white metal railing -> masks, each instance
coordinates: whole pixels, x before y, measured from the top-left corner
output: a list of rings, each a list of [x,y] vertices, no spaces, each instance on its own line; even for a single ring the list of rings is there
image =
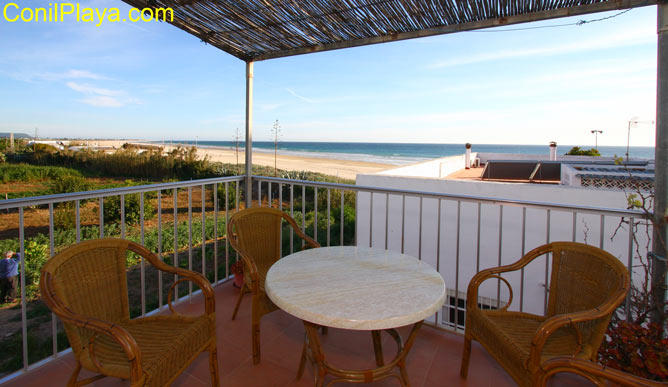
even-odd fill
[[[615,224],[631,225],[645,219],[645,215],[638,211],[557,204],[427,192],[254,176],[252,180],[254,205],[277,206],[300,220],[302,229],[329,247],[337,237],[339,243],[390,249],[412,255],[430,264],[445,277],[450,297],[442,310],[430,322],[457,331],[463,329],[465,306],[463,300],[470,277],[482,269],[514,261],[535,245],[559,239],[582,241],[582,227],[577,222],[587,220],[593,226],[585,231],[584,240],[598,238],[598,245],[612,251],[632,269],[634,265],[634,241],[637,236],[633,227],[626,227],[627,239],[622,243],[623,251],[619,251],[619,240],[613,244],[605,242]],[[99,237],[105,237],[103,210],[105,197],[121,196],[121,237],[126,237],[124,198],[130,194],[140,194],[140,243],[144,242],[145,222],[143,218],[144,194],[154,192],[163,200],[165,191],[171,190],[174,210],[174,265],[178,260],[179,248],[177,239],[178,207],[178,190],[188,190],[188,265],[192,269],[193,255],[192,229],[193,211],[192,200],[193,188],[200,187],[202,198],[202,234],[205,232],[206,209],[205,190],[213,189],[214,217],[214,283],[225,281],[229,276],[229,248],[225,238],[225,277],[218,278],[218,239],[222,234],[218,228],[218,215],[223,216],[218,206],[218,186],[225,188],[225,220],[229,219],[229,193],[234,192],[234,211],[239,209],[242,176],[226,177],[65,194],[0,201],[0,210],[18,210],[20,253],[25,251],[24,209],[29,206],[49,205],[49,256],[55,255],[54,232],[54,204],[74,201],[76,220],[76,242],[81,240],[80,201],[85,200],[99,200]],[[52,314],[53,356],[31,365],[28,360],[25,278],[21,275],[21,308],[23,340],[23,369],[0,380],[1,383],[63,353],[58,351],[56,318]],[[547,299],[548,261],[537,270],[521,272],[518,278],[508,278],[515,288],[520,288],[518,310],[524,310],[527,295],[536,294],[536,288],[525,289],[527,278],[542,278],[541,298]],[[481,291],[480,304],[488,307],[498,307],[504,297],[499,282]],[[150,314],[163,308],[162,277],[158,278],[159,303],[157,310],[147,312],[144,265],[141,261],[141,315]],[[352,238],[346,241],[343,236],[352,234],[345,227],[344,215],[347,195],[348,201],[354,201],[355,215]],[[162,236],[162,200],[157,200],[158,239]],[[313,228],[306,230],[306,208],[309,204],[314,211]],[[206,237],[202,235],[202,271],[206,277]],[[286,254],[296,251],[290,231],[289,246],[280,246]],[[326,219],[319,235],[318,210],[324,211]],[[332,229],[331,219],[339,217],[339,230]],[[156,253],[162,257],[162,244],[159,240]],[[564,227],[570,227],[570,237],[564,238]],[[543,234],[542,241],[535,240],[535,233]],[[25,267],[25,254],[21,254],[21,267]],[[429,223],[428,218],[436,214],[436,222]],[[543,225],[542,229],[535,226],[538,218]],[[594,222],[598,225],[597,238],[594,231]],[[339,206],[338,215],[331,211]],[[192,295],[192,284],[187,294]],[[509,252],[509,246],[518,251]],[[319,206],[319,196],[324,204]]]
[[[138,194],[140,203],[139,214],[139,243],[144,244],[146,224],[144,217],[145,201],[145,193],[155,193],[157,197],[157,255],[162,258],[163,200],[169,199],[167,191],[172,190],[174,228],[173,265],[178,266],[180,252],[178,233],[178,194],[187,190],[188,266],[191,270],[193,266],[193,188],[199,188],[201,192],[201,203],[202,241],[201,245],[202,275],[207,276],[206,253],[207,244],[213,243],[213,268],[212,283],[216,284],[228,280],[230,253],[228,241],[225,237],[224,253],[219,252],[219,240],[225,230],[218,230],[219,216],[224,216],[226,225],[231,213],[230,207],[235,211],[239,209],[239,189],[243,176],[227,177],[196,180],[127,187],[15,199],[0,201],[0,211],[18,211],[18,225],[19,253],[21,261],[20,290],[22,331],[22,350],[23,366],[19,371],[1,378],[0,383],[9,380],[69,351],[58,352],[58,336],[57,317],[51,312],[52,356],[30,365],[28,347],[28,327],[25,267],[26,261],[25,209],[31,207],[48,205],[49,257],[53,257],[59,246],[55,246],[54,206],[63,203],[73,203],[75,220],[76,243],[82,240],[81,201],[99,200],[99,216],[98,223],[100,239],[105,236],[104,198],[120,197],[120,238],[127,238],[125,202],[127,195]],[[140,307],[142,316],[163,310],[163,274],[158,270],[158,304],[156,309],[147,312],[145,264],[143,258],[140,262]],[[213,218],[213,238],[207,242],[206,233],[206,225],[207,215]],[[212,191],[213,210],[207,214],[206,203],[207,188]],[[219,186],[224,194],[224,212],[219,209],[218,200]],[[219,255],[224,258],[225,270],[223,278],[219,278]],[[193,293],[192,283],[189,283],[188,294],[182,301],[197,293]],[[231,192],[235,192],[234,203],[227,203]],[[178,284],[175,290],[175,303],[179,301]]]
[[[473,275],[483,269],[513,262],[535,247],[552,241],[566,240],[597,244],[622,260],[631,272],[639,264],[637,256],[647,254],[645,247],[651,233],[651,225],[642,211],[495,198],[306,181],[254,176],[254,199],[269,206],[272,192],[275,205],[284,208],[283,190],[289,190],[289,212],[294,215],[294,190],[301,191],[302,225],[304,230],[304,206],[309,199],[318,204],[319,191],[327,197],[324,206],[326,213],[326,236],[323,245],[330,246],[330,215],[332,191],[340,193],[334,200],[341,200],[339,218],[343,218],[344,192],[354,192],[356,214],[354,244],[394,250],[412,255],[430,264],[445,277],[450,297],[439,318],[438,313],[432,322],[458,331],[464,329],[465,297],[468,282]],[[547,306],[549,276],[550,272],[549,256],[524,269],[515,277],[508,278],[514,289],[519,289],[519,302],[513,307],[521,311],[544,312]],[[499,307],[507,298],[498,279],[496,283],[483,286],[478,303],[486,307]],[[311,236],[318,238],[318,208],[314,207],[314,218]],[[306,187],[313,189],[312,198],[306,199]],[[340,221],[341,244],[343,242],[343,221]],[[632,275],[634,281],[639,284],[643,279]],[[527,289],[527,279],[531,279],[533,285]],[[426,223],[429,216],[435,220],[430,224]],[[629,311],[630,296],[625,305]],[[639,226],[644,232],[636,232]]]

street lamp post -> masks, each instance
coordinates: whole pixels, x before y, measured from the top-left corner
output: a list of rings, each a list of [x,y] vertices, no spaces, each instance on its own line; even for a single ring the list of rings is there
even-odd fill
[[[654,121],[638,121],[635,117],[628,121],[627,143],[626,157],[626,161],[630,160],[629,159],[630,138],[630,129],[633,127],[637,127],[638,124],[654,124]]]
[[[602,130],[591,130],[591,133],[594,134],[595,134],[595,149],[598,150],[597,141],[597,136],[600,132],[601,135],[603,132]]]

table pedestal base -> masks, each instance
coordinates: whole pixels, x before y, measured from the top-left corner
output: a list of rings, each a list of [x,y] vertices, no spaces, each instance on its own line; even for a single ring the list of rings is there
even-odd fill
[[[390,377],[395,377],[401,382],[402,386],[410,386],[406,369],[406,357],[412,346],[423,321],[416,322],[413,326],[405,344],[396,329],[385,329],[384,331],[391,335],[395,340],[398,348],[396,357],[386,365],[384,362],[379,329],[372,332],[377,368],[365,370],[343,370],[335,368],[328,363],[323,352],[318,334],[319,325],[303,321],[306,333],[302,355],[298,373],[298,380],[303,374],[307,357],[313,366],[315,386],[320,387],[324,385],[325,376],[330,374],[336,378],[329,382],[327,386],[337,382],[366,383]],[[399,370],[398,374],[395,370],[396,366]]]

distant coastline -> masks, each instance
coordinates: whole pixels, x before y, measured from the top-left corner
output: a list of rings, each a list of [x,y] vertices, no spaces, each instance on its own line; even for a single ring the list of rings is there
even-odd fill
[[[278,143],[278,155],[301,157],[309,157],[351,161],[358,161],[394,165],[403,165],[420,162],[436,158],[462,154],[465,150],[464,144],[421,144],[399,143],[361,143],[339,142],[287,142]],[[472,151],[477,152],[525,154],[549,154],[549,148],[547,144],[539,145],[473,144]],[[212,141],[174,140],[172,141],[153,141],[149,143],[177,146],[192,146],[197,144],[198,148],[234,150],[236,144],[232,141]],[[654,147],[636,147],[630,147],[630,156],[635,158],[654,159]],[[598,146],[601,156],[624,156],[626,152],[626,146]],[[264,153],[274,153],[274,143],[269,141],[253,141],[253,152]],[[558,145],[558,154],[566,154],[574,145]],[[581,148],[589,149],[594,146],[580,145]],[[239,142],[239,149],[243,150],[244,142]]]

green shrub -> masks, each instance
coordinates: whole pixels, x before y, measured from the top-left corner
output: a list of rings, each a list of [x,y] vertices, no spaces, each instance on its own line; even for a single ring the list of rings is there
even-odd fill
[[[57,179],[62,179],[67,176],[81,176],[81,173],[74,169],[52,166],[39,166],[26,164],[2,163],[0,166],[0,181],[4,183],[34,180]]]
[[[124,201],[125,211],[125,223],[130,225],[139,224],[141,215],[140,196],[139,194],[132,194],[128,195],[125,195]],[[106,198],[104,202],[104,214],[103,216],[105,223],[121,222],[121,201],[120,196],[112,196]],[[144,211],[143,215],[145,220],[152,219],[155,215],[155,210],[152,204],[145,197],[144,204]]]
[[[6,157],[4,153],[2,152],[0,152],[0,163],[5,163],[6,161]]]
[[[568,153],[565,154],[568,155],[573,155],[594,156],[601,156],[599,151],[595,148],[592,148],[588,150],[582,149],[580,147],[576,146],[572,148],[571,148]]]
[[[49,185],[51,190],[53,194],[68,193],[81,192],[91,190],[92,185],[89,181],[84,178],[80,176],[65,176],[58,179],[54,179]]]

